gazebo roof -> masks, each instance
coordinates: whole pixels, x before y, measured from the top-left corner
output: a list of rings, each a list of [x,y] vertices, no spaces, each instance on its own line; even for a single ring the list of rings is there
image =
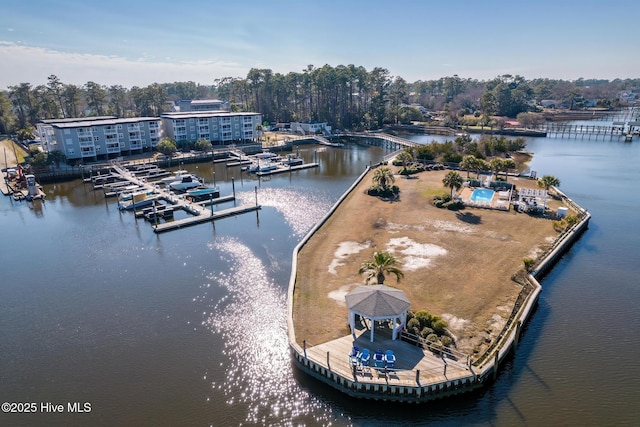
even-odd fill
[[[359,286],[347,294],[345,298],[349,310],[363,315],[369,318],[382,318],[399,316],[410,307],[410,303],[407,297],[403,291],[384,285],[375,285],[371,286]]]

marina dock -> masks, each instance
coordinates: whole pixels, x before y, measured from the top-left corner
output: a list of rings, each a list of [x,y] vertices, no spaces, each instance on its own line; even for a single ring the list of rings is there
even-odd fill
[[[319,167],[319,163],[307,163],[299,165],[291,166],[279,166],[278,168],[270,170],[256,172],[256,176],[265,176],[300,170],[311,168]]]
[[[174,221],[161,223],[154,225],[154,233],[160,233],[194,225],[206,222],[213,221],[224,218],[258,210],[262,208],[259,204],[252,206],[240,206],[214,212],[208,209],[198,206],[198,210],[193,212],[200,212],[192,217]]]
[[[102,188],[106,195],[107,186],[116,186],[112,191],[129,186],[137,186],[140,191],[146,191],[153,194],[148,198],[152,199],[153,206],[149,207],[132,209],[136,217],[148,218],[153,225],[154,232],[160,233],[245,213],[260,210],[261,206],[257,204],[252,206],[238,206],[217,211],[213,211],[213,206],[218,204],[235,201],[235,194],[223,197],[213,197],[208,200],[192,201],[185,195],[176,195],[167,188],[162,188],[155,183],[148,182],[117,164],[113,164],[108,179],[111,183],[105,184],[94,184],[94,188]],[[173,218],[173,213],[178,210],[183,210],[191,215],[186,218],[159,223],[157,218]],[[169,204],[157,206],[156,202],[163,200]]]

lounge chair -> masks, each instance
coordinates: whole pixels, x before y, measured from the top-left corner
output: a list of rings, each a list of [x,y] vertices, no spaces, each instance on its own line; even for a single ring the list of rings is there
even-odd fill
[[[358,347],[354,345],[350,354],[349,355],[349,359],[351,364],[353,365],[357,365],[359,361],[359,359],[358,357],[360,352]]]
[[[374,355],[374,368],[379,369],[381,369],[385,367],[384,355],[382,351],[377,349]]]
[[[385,360],[386,368],[391,368],[392,370],[395,366],[395,364],[396,358],[393,351],[388,349],[385,353]]]
[[[362,367],[368,367],[370,363],[370,352],[368,349],[364,349],[358,354],[358,358]]]

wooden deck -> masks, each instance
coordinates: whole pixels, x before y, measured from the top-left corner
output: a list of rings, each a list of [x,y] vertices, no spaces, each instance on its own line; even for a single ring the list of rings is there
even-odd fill
[[[188,206],[195,209],[191,212],[200,212],[193,216],[178,220],[157,224],[154,228],[154,233],[159,233],[173,230],[220,219],[236,215],[261,209],[261,205],[243,206],[235,207],[213,212],[196,204],[191,204]]]
[[[266,171],[260,171],[255,174],[258,176],[267,176],[271,175],[284,173],[288,172],[292,172],[305,169],[319,167],[319,164],[314,162],[315,163],[306,163],[301,165],[291,166],[282,166],[272,170]]]
[[[375,330],[375,342],[370,342],[369,330],[365,329],[357,331],[356,338],[350,335],[312,347],[306,346],[306,357],[325,366],[332,372],[346,379],[363,383],[384,384],[415,387],[424,384],[431,384],[450,381],[473,376],[473,372],[466,366],[465,361],[457,361],[445,358],[406,342],[398,340],[392,340],[389,333]],[[376,370],[373,366],[373,355],[377,349],[384,351],[392,349],[396,357],[395,370]],[[367,348],[371,353],[371,361],[369,367],[352,366],[349,356],[355,344],[361,350]]]

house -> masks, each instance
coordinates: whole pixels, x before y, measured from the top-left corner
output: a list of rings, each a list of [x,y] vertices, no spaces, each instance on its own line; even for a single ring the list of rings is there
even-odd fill
[[[327,122],[309,121],[302,121],[300,122],[291,122],[291,132],[296,134],[307,135],[314,135],[320,131],[324,134],[331,134],[331,126],[328,125]]]
[[[183,112],[209,111],[230,112],[230,106],[229,102],[221,100],[215,99],[207,99],[203,100],[181,100],[177,102],[178,111]]]

